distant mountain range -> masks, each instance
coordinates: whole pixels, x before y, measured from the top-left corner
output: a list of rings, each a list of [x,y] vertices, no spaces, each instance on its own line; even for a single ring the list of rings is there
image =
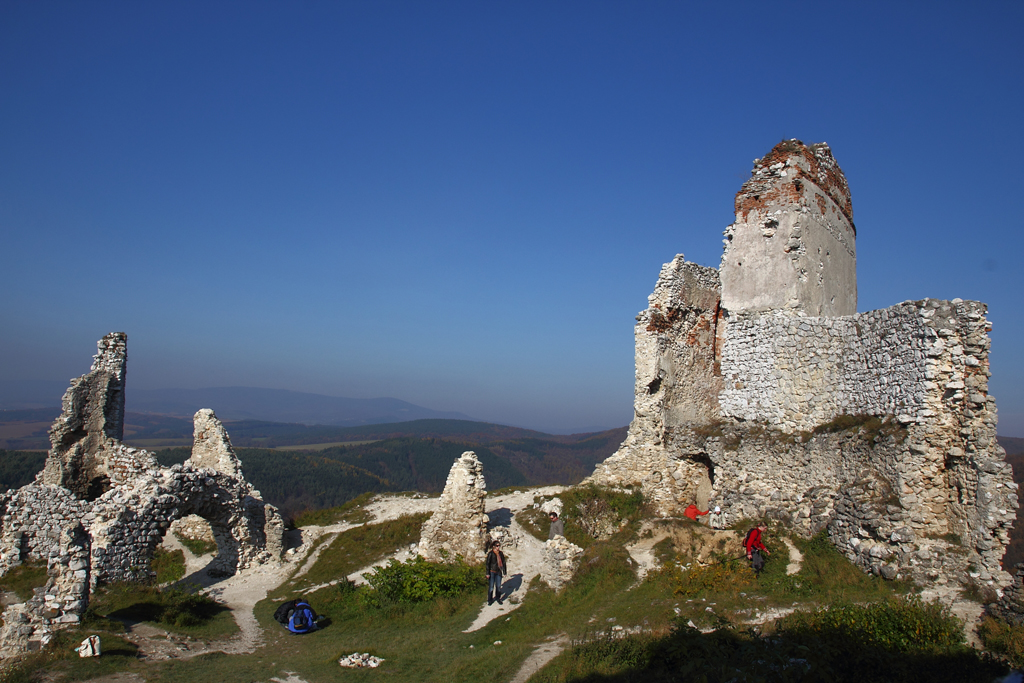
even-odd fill
[[[126,399],[126,410],[138,413],[148,413],[191,418],[200,408],[212,408],[222,420],[254,420],[312,425],[347,426],[400,422],[423,419],[473,419],[460,412],[434,410],[393,398],[357,399],[275,389],[248,387],[223,387],[199,389],[175,389],[137,390],[129,387]],[[0,382],[0,409],[25,409],[58,406],[68,383],[35,381]]]

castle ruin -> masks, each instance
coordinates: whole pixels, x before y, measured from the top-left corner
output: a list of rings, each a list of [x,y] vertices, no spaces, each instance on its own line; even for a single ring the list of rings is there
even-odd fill
[[[689,263],[680,254],[663,267],[647,308],[637,316],[634,420],[619,451],[598,466],[588,481],[609,486],[640,486],[664,515],[679,515],[688,504],[721,505],[733,519],[775,518],[808,537],[825,529],[837,548],[862,567],[886,578],[907,577],[923,584],[971,581],[1000,589],[1012,579],[1000,564],[1018,504],[1017,488],[996,437],[996,405],[988,392],[990,331],[985,304],[957,299],[910,301],[880,310],[857,313],[855,227],[848,183],[827,145],[783,141],[759,161],[735,198],[735,222],[726,229],[720,269]]]
[[[150,560],[173,521],[194,514],[209,522],[218,551],[207,571],[212,575],[228,575],[253,565],[279,560],[283,551],[284,523],[277,509],[263,501],[260,494],[245,480],[226,431],[211,410],[200,410],[195,417],[195,444],[191,458],[181,465],[161,467],[153,453],[123,445],[127,337],[122,333],[110,333],[100,341],[90,372],[72,381],[62,400],[62,412],[50,430],[51,447],[44,468],[32,484],[0,494],[0,576],[26,561],[46,562],[48,581],[28,602],[7,606],[0,631],[0,656],[7,657],[45,645],[57,629],[77,624],[87,606],[90,590],[99,584],[120,581],[141,581],[151,579]]]

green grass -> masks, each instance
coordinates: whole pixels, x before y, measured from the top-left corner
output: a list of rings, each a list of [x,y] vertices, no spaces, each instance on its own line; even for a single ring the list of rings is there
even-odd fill
[[[33,588],[44,587],[48,580],[46,563],[42,561],[31,561],[22,563],[11,570],[0,579],[0,591],[16,593],[21,600],[28,600],[33,597]]]
[[[764,681],[795,682],[826,681],[838,683],[968,682],[988,683],[1007,671],[1004,665],[964,645],[958,623],[939,607],[904,599],[863,607],[847,605],[835,611],[802,615],[769,634],[726,626],[705,634],[680,621],[668,636],[641,635],[618,638],[600,635],[570,649],[531,679],[531,683],[580,681],[664,683],[682,681],[753,683]]]
[[[398,548],[418,542],[421,528],[429,514],[406,515],[387,522],[356,527],[337,536],[320,555],[312,567],[301,577],[287,581],[269,595],[276,598],[293,597],[314,586],[345,577],[378,561],[394,552]]]
[[[680,617],[704,628],[726,623],[736,623],[757,618],[769,608],[789,608],[798,603],[804,609],[840,602],[868,603],[886,599],[909,591],[911,586],[902,582],[891,582],[866,574],[834,549],[824,534],[809,540],[794,538],[793,543],[804,556],[799,573],[786,575],[790,552],[777,531],[769,530],[764,537],[764,542],[770,553],[763,571],[756,578],[745,559],[712,554],[712,561],[703,567],[687,555],[673,554],[670,538],[655,546],[655,551],[666,567],[657,574],[664,575],[673,585],[679,601]],[[690,568],[680,572],[677,563]]]
[[[294,523],[295,527],[300,528],[310,526],[327,526],[342,522],[346,522],[354,524],[360,524],[369,521],[370,516],[365,507],[377,493],[367,491],[339,506],[318,510],[305,511],[296,516]]]
[[[0,670],[0,683],[33,683],[40,680],[39,673],[45,669],[47,675],[46,680],[55,683],[90,680],[139,667],[137,661],[138,647],[120,635],[97,628],[95,624],[85,624],[82,628],[58,632],[43,650],[31,653],[16,660],[8,660]],[[94,634],[100,636],[102,656],[93,658],[80,658],[74,650],[87,636]]]
[[[605,540],[608,530],[615,537],[623,541],[634,536],[639,528],[641,517],[647,508],[641,491],[621,491],[592,485],[575,487],[564,492],[560,496],[563,502],[563,512],[561,516],[565,523],[566,538],[575,545],[585,548],[598,540]]]
[[[155,575],[155,583],[162,584],[177,581],[184,577],[186,565],[184,553],[180,550],[169,551],[161,547],[156,547],[151,562],[151,568]]]
[[[515,518],[523,528],[540,541],[547,541],[550,528],[550,520],[549,515],[538,508],[530,508],[516,513]]]
[[[127,583],[118,583],[99,589],[92,596],[90,610],[95,614],[108,620],[143,621],[192,637],[209,640],[227,637],[237,632],[238,628],[229,610],[223,605],[201,594],[194,594],[179,590],[160,590],[153,586]]]
[[[175,532],[175,536],[179,542],[189,550],[193,555],[198,557],[210,553],[215,552],[217,548],[216,542],[200,539],[189,538],[182,536]]]
[[[978,630],[978,635],[986,648],[1004,658],[1014,667],[1018,669],[1024,667],[1024,626],[1009,624],[989,616],[984,619]]]
[[[648,629],[668,630],[673,602],[663,596],[671,590],[667,582],[649,582],[627,591],[635,580],[622,549],[606,541],[588,547],[580,573],[560,596],[543,587],[532,589],[519,609],[473,633],[462,633],[474,619],[485,600],[483,587],[477,592],[410,605],[399,604],[377,609],[359,600],[353,591],[331,586],[306,596],[317,610],[330,620],[325,629],[305,636],[291,636],[271,618],[278,603],[269,599],[257,605],[256,616],[267,630],[267,646],[254,654],[231,657],[210,656],[161,665],[148,680],[163,682],[213,680],[229,683],[267,679],[288,670],[312,683],[342,679],[361,680],[442,681],[509,680],[538,643],[551,634],[568,630],[571,637],[583,638],[593,629],[615,623],[628,627],[645,623]],[[356,651],[373,653],[386,659],[384,666],[372,672],[354,671],[339,674],[337,658]]]
[[[719,579],[698,581],[694,572],[684,588],[682,574],[672,568],[652,573],[638,585],[624,545],[633,535],[642,504],[627,493],[607,504],[626,524],[609,540],[589,540],[575,577],[559,595],[537,582],[516,610],[473,633],[464,633],[486,601],[484,587],[413,604],[398,601],[376,606],[362,597],[366,591],[343,583],[308,592],[308,588],[341,578],[417,540],[424,515],[352,529],[331,540],[307,575],[285,584],[256,606],[255,615],[264,630],[264,645],[251,654],[229,656],[216,653],[189,659],[137,666],[148,681],[193,683],[200,680],[239,683],[295,675],[311,683],[339,680],[462,681],[511,679],[536,646],[551,636],[564,633],[573,646],[530,680],[536,681],[738,681],[993,680],[1005,667],[965,649],[948,628],[947,614],[895,596],[904,587],[865,575],[821,538],[794,542],[805,555],[802,570],[792,578],[784,575],[788,551],[775,530],[765,535],[772,553],[764,573],[752,581],[745,563],[721,557],[709,572],[725,572]],[[302,594],[325,619],[323,630],[293,637],[271,618],[281,599]],[[796,602],[811,613],[753,630],[740,624],[770,605],[791,606]],[[355,652],[369,652],[387,660],[373,671],[338,671],[337,658]],[[684,625],[689,621],[718,629],[705,635]],[[137,596],[121,595],[117,608],[140,602]],[[858,603],[885,605],[865,616]],[[832,614],[815,610],[830,603],[844,606]],[[611,629],[617,625],[634,635],[622,638]],[[813,672],[806,672],[799,660],[811,662]]]

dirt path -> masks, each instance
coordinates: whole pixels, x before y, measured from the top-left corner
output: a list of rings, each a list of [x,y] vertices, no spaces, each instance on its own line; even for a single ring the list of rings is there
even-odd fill
[[[786,569],[786,575],[792,575],[798,573],[800,570],[802,565],[803,557],[802,553],[798,550],[789,538],[783,536],[783,540],[789,551],[789,557],[790,559]]]
[[[487,605],[485,599],[475,620],[464,632],[468,633],[481,629],[495,619],[517,609],[541,570],[544,543],[532,535],[515,520],[515,514],[532,506],[534,497],[556,495],[564,490],[560,485],[528,490],[486,498],[490,528],[505,528],[507,536],[503,549],[508,561],[508,573],[502,586],[503,604],[495,603]]]
[[[562,652],[568,644],[568,638],[564,632],[551,637],[546,641],[535,648],[533,652],[523,663],[515,676],[511,679],[510,683],[526,683],[531,676],[536,673]]]
[[[227,639],[205,642],[177,635],[148,623],[129,623],[127,637],[139,646],[142,658],[152,660],[183,659],[218,650],[227,654],[249,654],[264,645],[264,633],[253,612],[253,607],[294,573],[296,577],[304,575],[336,536],[359,525],[347,522],[322,527],[306,527],[294,533],[289,544],[293,546],[282,562],[252,567],[224,579],[210,577],[205,569],[213,555],[195,556],[171,534],[166,535],[164,545],[170,550],[182,549],[186,560],[186,576],[181,583],[199,584],[203,593],[215,598],[229,608],[239,628],[239,634]],[[511,574],[506,583],[509,599],[502,605],[484,606],[470,630],[480,629],[492,620],[518,607],[531,582],[538,573],[543,545],[512,519],[514,513],[530,507],[536,495],[555,495],[565,489],[557,486],[523,491],[487,499],[487,508],[493,512],[508,511],[506,525],[517,540],[516,547],[509,549]],[[392,520],[405,515],[434,511],[439,499],[422,496],[380,496],[366,506],[372,524]],[[375,566],[393,557],[400,560],[412,556],[412,549],[401,549]],[[372,567],[367,567],[348,577],[359,582]],[[298,681],[289,675],[287,681]]]
[[[653,547],[658,543],[671,535],[662,531],[654,533],[651,537],[646,538],[642,538],[632,545],[627,545],[626,549],[630,556],[636,564],[636,568],[638,583],[642,581],[650,571],[658,569],[661,565],[654,553]]]
[[[181,542],[174,533],[166,533],[161,544],[163,548],[171,552],[178,550],[182,551],[186,561],[185,572],[186,576],[199,572],[213,559],[213,552],[199,556],[195,555],[184,545]]]

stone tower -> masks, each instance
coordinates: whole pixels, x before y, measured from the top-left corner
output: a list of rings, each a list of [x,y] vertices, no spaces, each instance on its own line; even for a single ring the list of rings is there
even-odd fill
[[[756,161],[751,177],[742,187],[735,198],[735,222],[725,230],[725,247],[721,261],[722,307],[734,314],[772,310],[785,310],[809,316],[843,316],[857,313],[855,230],[849,186],[826,143],[805,146],[799,139],[779,142],[764,158]]]

